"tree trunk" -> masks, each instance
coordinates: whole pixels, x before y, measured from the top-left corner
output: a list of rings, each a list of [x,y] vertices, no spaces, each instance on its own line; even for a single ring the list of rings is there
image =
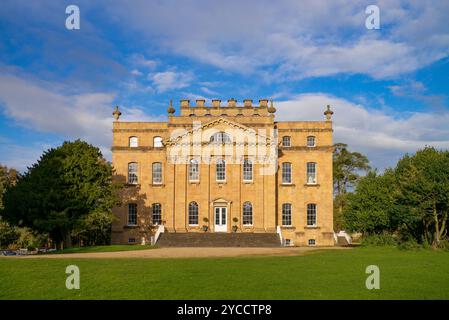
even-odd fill
[[[436,208],[436,204],[434,201],[433,208],[433,213],[435,225],[435,234],[434,245],[437,246],[439,245],[440,241],[440,230],[439,226],[438,213]]]
[[[71,248],[72,246],[72,241],[70,232],[68,232],[64,235],[63,244],[64,248]]]

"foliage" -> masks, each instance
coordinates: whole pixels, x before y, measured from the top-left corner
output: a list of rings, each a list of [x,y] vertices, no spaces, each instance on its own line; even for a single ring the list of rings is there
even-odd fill
[[[16,169],[9,168],[0,164],[0,210],[3,209],[3,195],[7,188],[11,187],[12,186],[16,183],[19,176],[19,174]]]
[[[394,173],[391,171],[386,171],[384,175],[377,175],[375,171],[371,171],[364,177],[360,179],[355,192],[347,195],[347,204],[344,209],[344,226],[349,232],[357,231],[366,234],[377,234],[391,229],[391,212],[394,199],[390,189],[394,183]]]
[[[449,206],[449,151],[439,151],[434,148],[427,147],[412,156],[406,155],[400,160],[394,169],[388,169],[381,175],[371,172],[359,181],[354,193],[347,195],[347,204],[344,211],[344,224],[349,231],[357,231],[366,234],[378,234],[384,232],[398,232],[404,248],[414,247],[416,243],[426,246],[430,243],[434,247],[439,247],[441,242],[447,237]]]
[[[343,211],[347,202],[347,191],[355,186],[360,178],[360,174],[369,170],[370,169],[368,157],[358,152],[350,152],[348,149],[346,144],[340,143],[334,144],[333,165],[333,175],[334,193],[335,197],[334,202],[334,230],[342,230],[342,222]]]
[[[0,216],[0,248],[6,248],[10,245],[16,242],[19,237],[19,231],[17,227],[14,227],[10,225],[7,221],[4,221]]]
[[[367,235],[362,237],[361,245],[366,247],[377,246],[393,246],[397,245],[398,242],[396,237],[389,233],[380,233],[382,234],[377,234]]]
[[[37,162],[22,176],[18,180],[15,186],[8,189],[4,196],[4,218],[14,224],[29,227],[36,231],[43,233],[48,233],[53,240],[59,243],[64,242],[64,247],[71,247],[72,231],[80,229],[82,225],[86,226],[86,217],[93,213],[110,213],[112,206],[118,202],[116,192],[117,186],[112,183],[112,166],[104,160],[99,149],[79,140],[72,142],[64,142],[62,146],[46,151]]]

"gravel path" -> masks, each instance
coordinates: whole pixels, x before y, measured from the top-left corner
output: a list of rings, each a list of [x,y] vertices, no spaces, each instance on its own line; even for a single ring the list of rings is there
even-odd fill
[[[209,247],[205,248],[191,247],[193,248],[161,248],[144,250],[113,252],[84,253],[62,254],[56,254],[40,255],[13,257],[11,258],[37,259],[57,259],[66,258],[70,259],[87,258],[195,258],[218,257],[230,257],[253,256],[292,256],[303,255],[308,252],[320,250],[346,250],[350,248],[336,247],[293,247],[287,248],[283,247],[277,248],[231,248],[227,247],[223,248],[216,247],[212,248]]]

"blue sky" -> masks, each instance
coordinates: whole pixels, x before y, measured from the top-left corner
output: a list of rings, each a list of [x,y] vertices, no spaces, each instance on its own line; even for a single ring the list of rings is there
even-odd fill
[[[394,165],[401,155],[429,145],[449,149],[449,25],[447,21],[448,1],[212,1],[7,1],[0,4],[0,163],[23,170],[37,160],[43,150],[60,144],[64,141],[80,138],[100,147],[106,157],[110,157],[112,107],[120,104],[124,120],[157,121],[165,119],[169,100],[174,99],[176,108],[181,98],[243,99],[274,98],[278,119],[320,120],[326,104],[330,104],[334,111],[335,141],[348,143],[351,149],[368,154],[373,166],[380,169]],[[365,29],[365,7],[375,3],[380,9],[381,25],[379,30]],[[67,30],[65,9],[71,3],[81,8],[81,30]]]

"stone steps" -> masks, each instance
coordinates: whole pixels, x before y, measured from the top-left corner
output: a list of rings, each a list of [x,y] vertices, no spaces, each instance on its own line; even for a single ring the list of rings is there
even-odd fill
[[[193,232],[189,233],[166,233],[162,233],[157,243],[157,246],[162,247],[280,247],[280,242],[278,234],[274,233],[197,233]]]

